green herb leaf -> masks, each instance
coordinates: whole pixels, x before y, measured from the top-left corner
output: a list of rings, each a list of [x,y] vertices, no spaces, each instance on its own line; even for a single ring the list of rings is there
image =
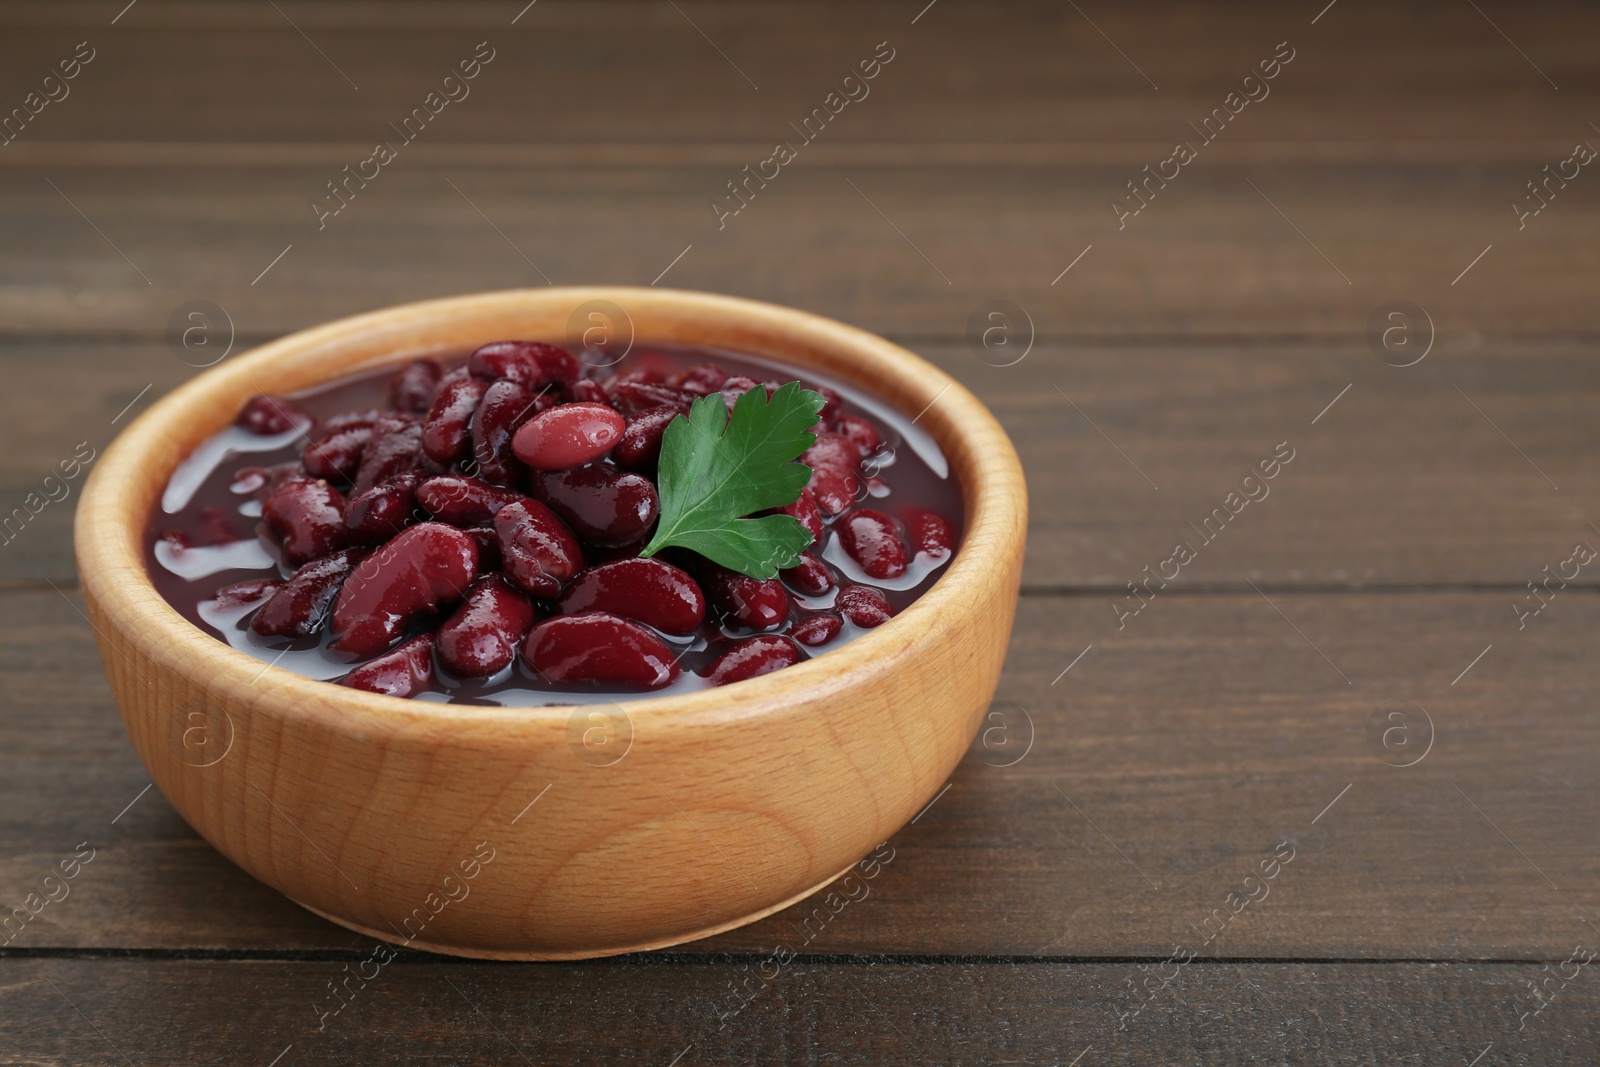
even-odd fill
[[[695,401],[687,417],[676,417],[664,432],[658,470],[660,516],[656,533],[641,555],[650,556],[671,545],[688,549],[730,569],[757,578],[774,578],[779,569],[795,565],[813,537],[792,515],[745,517],[757,512],[785,506],[797,500],[811,475],[810,467],[793,461],[815,442],[810,426],[815,425],[826,398],[791,381],[778,389],[769,400],[763,387],[751,388],[737,400],[730,417],[724,397],[718,392]]]

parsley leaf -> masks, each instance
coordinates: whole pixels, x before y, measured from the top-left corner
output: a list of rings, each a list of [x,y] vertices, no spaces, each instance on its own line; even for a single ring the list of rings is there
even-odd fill
[[[715,393],[694,401],[688,415],[675,418],[664,433],[658,469],[660,516],[655,535],[641,554],[648,557],[671,545],[688,549],[730,569],[757,578],[774,578],[779,569],[795,565],[813,537],[792,515],[746,517],[755,512],[786,506],[797,500],[810,477],[810,467],[793,461],[816,441],[809,428],[816,423],[826,399],[792,381],[777,389],[769,400],[763,387],[751,388],[737,400],[730,417],[723,394]]]

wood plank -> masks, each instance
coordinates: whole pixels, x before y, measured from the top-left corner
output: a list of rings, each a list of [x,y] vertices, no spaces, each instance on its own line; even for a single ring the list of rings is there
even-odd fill
[[[1600,738],[1588,701],[1600,679],[1590,648],[1600,597],[1566,591],[1519,633],[1505,593],[1325,595],[1161,595],[1120,632],[1104,597],[1024,597],[991,725],[935,804],[890,842],[895,852],[865,898],[825,925],[825,952],[1165,957],[1177,942],[1209,957],[1481,959],[1543,959],[1577,933],[1573,917],[1600,911],[1600,833],[1586,816],[1600,799],[1588,761]],[[302,950],[350,947],[354,938],[250,881],[193,836],[154,790],[118,817],[149,781],[120,731],[83,620],[60,594],[7,593],[0,631],[0,675],[11,680],[0,729],[0,902],[19,903],[49,869],[86,839],[100,850],[67,900],[44,909],[13,946],[37,949]],[[768,950],[776,939],[803,938],[819,898],[684,952]],[[1260,868],[1285,841],[1295,857],[1274,874],[1264,898],[1230,921],[1230,893],[1261,893]],[[1371,717],[1394,710],[1405,715],[1387,748],[1373,739]],[[1395,767],[1426,746],[1429,715],[1434,743],[1413,767]]]
[[[1494,584],[1518,588],[1568,557],[1576,541],[1600,542],[1582,502],[1600,491],[1600,476],[1586,459],[1600,446],[1600,369],[1584,345],[1486,342],[1456,333],[1440,337],[1435,353],[1415,367],[1396,370],[1358,346],[1091,346],[1042,341],[1015,367],[990,367],[961,342],[906,341],[974,390],[1010,430],[1032,483],[1032,523],[1025,579],[1028,588],[1119,590],[1171,557],[1180,539],[1200,550],[1172,588],[1300,588]],[[27,386],[0,393],[0,513],[9,514],[82,442],[101,450],[133,413],[111,423],[147,387],[134,412],[196,372],[160,344],[36,343],[0,344],[0,373]],[[75,580],[69,544],[73,497],[45,508],[0,550],[0,581]],[[1200,525],[1286,440],[1296,456],[1267,487],[1271,495],[1242,511],[1212,543],[1202,543]],[[1577,584],[1594,585],[1592,569],[1579,572]]]
[[[321,229],[308,204],[337,170],[326,166],[261,170],[136,167],[59,172],[26,166],[0,170],[0,198],[13,222],[0,270],[0,319],[6,336],[158,334],[174,307],[200,296],[223,304],[243,330],[276,334],[360,310],[454,293],[554,283],[663,284],[750,296],[818,311],[883,333],[962,337],[973,309],[997,297],[1027,306],[1041,335],[1084,339],[1356,338],[1378,305],[1402,297],[1425,306],[1440,331],[1461,337],[1593,337],[1584,281],[1600,263],[1600,252],[1582,236],[1600,226],[1600,184],[1574,184],[1520,231],[1508,205],[1530,175],[1529,166],[1397,166],[1232,164],[1221,150],[1195,163],[1121,228],[1107,204],[1130,177],[1126,164],[1030,168],[840,168],[797,162],[720,228],[711,200],[725,192],[728,168],[481,170],[465,162],[433,168],[400,157]]]
[[[767,965],[768,987],[733,1015],[737,983],[749,975],[755,991],[763,956],[714,963],[628,960],[578,965],[482,965],[397,961],[380,968],[353,953],[348,961],[9,960],[0,965],[7,1008],[0,1025],[0,1047],[18,1062],[83,1064],[164,1063],[331,1063],[610,1063],[643,1064],[985,1063],[1080,1064],[1179,1062],[1360,1063],[1539,1064],[1588,1062],[1596,1051],[1594,980],[1586,969],[1519,1033],[1517,1016],[1532,1002],[1525,986],[1547,974],[1537,966],[1480,966],[1193,963],[1119,1032],[1118,1014],[1134,1001],[1125,987],[1146,972],[1130,963],[1024,965],[976,961],[927,965],[861,961],[828,967],[810,959]],[[329,985],[357,972],[374,977],[319,1031],[317,1006],[333,1004]]]
[[[658,3],[542,3],[527,11],[510,1],[492,4],[282,3],[279,10],[247,2],[146,4],[112,20],[99,4],[8,5],[0,15],[0,100],[19,100],[79,41],[91,37],[98,53],[60,107],[49,106],[21,141],[354,141],[366,146],[485,38],[499,53],[460,106],[447,108],[430,138],[482,143],[721,142],[768,148],[886,39],[896,54],[859,106],[848,105],[826,139],[856,142],[1155,142],[1168,149],[1286,40],[1295,57],[1225,136],[1241,142],[1344,143],[1549,139],[1553,150],[1589,134],[1583,104],[1600,85],[1586,45],[1600,27],[1600,14],[1582,6],[1480,12],[1444,1],[1396,7],[1348,0],[1323,16],[1266,3],[1091,5],[1079,12],[1057,4],[939,5],[916,18],[922,5],[901,2],[762,5],[694,1],[678,11]]]

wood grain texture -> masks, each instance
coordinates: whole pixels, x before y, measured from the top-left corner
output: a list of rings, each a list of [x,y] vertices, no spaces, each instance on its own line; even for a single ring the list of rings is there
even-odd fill
[[[1600,513],[1586,505],[1600,490],[1591,456],[1600,445],[1593,411],[1600,408],[1600,369],[1585,344],[1491,343],[1458,333],[1439,336],[1434,353],[1414,368],[1390,368],[1362,346],[1107,346],[1040,341],[1015,367],[990,367],[961,342],[908,339],[904,342],[974,392],[1007,427],[1035,489],[1024,581],[1031,590],[1119,590],[1168,558],[1181,538],[1201,545],[1194,530],[1285,440],[1297,455],[1269,485],[1270,496],[1247,506],[1173,583],[1173,590],[1216,588],[1345,588],[1494,585],[1523,589],[1584,539],[1600,548]],[[29,389],[0,393],[0,517],[11,513],[80,442],[102,451],[117,429],[196,372],[161,344],[36,342],[0,344],[0,372],[27,380]],[[68,530],[78,488],[65,501],[47,505],[0,548],[0,580],[74,582]],[[116,426],[111,423],[148,385],[150,389]],[[1594,585],[1591,567],[1574,581]]]
[[[498,958],[581,958],[676,944],[754,920],[845,874],[921,808],[961,757],[995,690],[1016,603],[1028,511],[1021,469],[1005,433],[976,399],[930,365],[875,335],[777,306],[663,289],[581,288],[513,291],[391,309],[284,338],[196,379],[144,412],[93,466],[75,521],[75,545],[86,608],[123,721],[150,774],[189,823],[239,865],[300,903],[365,933],[458,954]],[[966,503],[961,548],[933,586],[891,620],[828,656],[732,687],[573,707],[524,708],[426,704],[320,683],[238,652],[194,627],[161,598],[146,572],[145,528],[180,460],[232,421],[250,396],[294,392],[355,372],[462,353],[505,336],[562,337],[594,307],[618,308],[634,344],[703,344],[773,359],[860,387],[905,413],[923,409],[917,428],[941,448]],[[528,824],[515,825],[546,790],[551,794]],[[481,905],[444,909],[476,888]],[[597,752],[587,738],[598,729],[612,746]]]
[[[1519,1033],[1518,1014],[1533,1002],[1525,984],[1545,975],[1539,966],[1192,963],[1120,1032],[1117,1015],[1134,1002],[1124,981],[1146,974],[1132,963],[796,961],[764,971],[774,979],[737,1013],[739,982],[756,992],[765,956],[687,963],[675,960],[485,968],[446,963],[391,962],[362,990],[352,978],[350,1005],[319,1028],[319,1013],[336,1005],[328,984],[377,969],[362,952],[327,961],[0,960],[8,1010],[0,1019],[0,1048],[22,1062],[94,1065],[155,1062],[178,1064],[309,1062],[336,1064],[535,1063],[687,1065],[885,1063],[1079,1064],[1406,1062],[1463,1064],[1536,1065],[1589,1062],[1596,1050],[1594,979],[1587,969]]]
[[[9,255],[0,264],[0,320],[8,336],[160,336],[174,307],[200,297],[223,305],[243,332],[275,334],[387,305],[443,295],[546,283],[648,284],[667,270],[663,283],[783,303],[898,336],[962,337],[979,304],[1004,298],[1028,308],[1039,335],[1094,340],[1359,339],[1377,306],[1403,297],[1427,308],[1441,334],[1463,337],[1593,338],[1586,280],[1600,263],[1600,251],[1582,236],[1600,225],[1600,183],[1573,184],[1520,231],[1508,204],[1538,168],[1525,165],[1383,165],[1234,162],[1220,143],[1121,228],[1106,205],[1138,168],[1106,163],[1047,168],[849,167],[796,162],[721,227],[710,205],[738,168],[654,169],[617,168],[481,169],[470,158],[423,167],[402,155],[321,229],[308,204],[338,172],[337,165],[261,170],[203,167],[0,170],[0,201],[9,205]],[[1452,285],[1490,243],[1495,247]]]
[[[856,143],[1147,142],[1167,148],[1285,39],[1297,53],[1259,108],[1251,105],[1228,136],[1243,141],[1317,145],[1510,140],[1568,148],[1592,117],[1583,104],[1600,84],[1584,42],[1600,28],[1600,14],[1579,3],[1481,14],[1456,3],[1393,5],[1345,0],[1327,14],[1256,2],[1072,7],[1044,2],[936,6],[912,24],[922,5],[902,1],[750,4],[696,0],[678,10],[650,1],[582,3],[543,0],[511,25],[524,5],[512,2],[444,4],[280,3],[281,13],[247,0],[169,2],[135,7],[115,25],[99,3],[13,4],[0,16],[11,29],[0,44],[1,100],[24,94],[61,51],[89,35],[101,52],[62,107],[48,109],[20,145],[54,141],[366,142],[406,111],[477,42],[488,38],[499,53],[466,100],[441,115],[439,139],[483,143],[733,143],[766,149],[885,39],[897,52],[860,105],[849,105],[827,138]]]
[[[1161,597],[1119,633],[1105,598],[1024,597],[992,717],[936,804],[889,841],[895,853],[864,899],[829,922],[814,951],[872,953],[1166,956],[1175,940],[1200,950],[1194,933],[1282,840],[1299,850],[1268,896],[1207,947],[1208,955],[1279,958],[1537,959],[1561,946],[1575,915],[1595,915],[1597,838],[1587,813],[1600,799],[1587,763],[1599,739],[1586,699],[1599,681],[1587,649],[1600,609],[1593,594],[1562,594],[1520,633],[1505,594],[1272,595],[1273,606],[1254,594]],[[46,871],[84,839],[101,850],[66,902],[46,908],[14,945],[23,949],[308,950],[351,946],[354,936],[314,918],[248,877],[195,837],[156,790],[111,822],[149,781],[121,728],[96,664],[87,624],[60,594],[5,594],[1,668],[14,682],[0,741],[0,832],[8,847],[0,872],[0,902],[15,907]],[[684,951],[756,951],[815,930],[818,899]],[[1405,711],[1387,748],[1368,734],[1372,715]],[[1430,714],[1435,744],[1416,767],[1394,767],[1426,742]],[[1293,627],[1298,627],[1352,680],[1348,686]]]

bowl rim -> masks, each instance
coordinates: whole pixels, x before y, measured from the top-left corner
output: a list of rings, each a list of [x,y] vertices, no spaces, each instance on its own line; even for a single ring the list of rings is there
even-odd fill
[[[772,303],[697,291],[623,286],[572,286],[492,291],[389,306],[286,334],[198,374],[156,401],[109,444],[82,490],[74,525],[75,547],[83,594],[135,652],[249,705],[267,696],[291,717],[364,734],[422,732],[434,736],[443,724],[457,740],[501,735],[503,726],[566,728],[582,708],[618,708],[635,726],[641,719],[692,727],[734,722],[802,701],[812,705],[892,668],[896,653],[915,641],[953,636],[969,606],[993,596],[993,577],[1010,565],[995,553],[1020,552],[1028,505],[1020,461],[1004,430],[982,402],[950,375],[886,338],[826,317]],[[355,690],[268,664],[205,632],[173,608],[155,587],[145,566],[144,532],[150,512],[133,508],[128,485],[163,435],[162,427],[226,388],[250,384],[256,370],[287,356],[336,344],[419,316],[438,321],[484,313],[577,305],[607,300],[630,309],[703,315],[735,328],[848,349],[865,358],[865,369],[889,371],[931,398],[916,420],[935,439],[956,476],[955,435],[967,438],[972,485],[960,484],[966,520],[962,544],[935,583],[896,617],[821,656],[733,685],[683,693],[630,695],[600,704],[466,705],[396,697]],[[396,343],[397,358],[377,357],[343,367],[323,383],[403,361],[407,352]],[[897,411],[903,406],[867,382],[851,383]],[[129,652],[101,635],[103,653]],[[813,367],[821,373],[844,378],[836,369]],[[173,470],[165,469],[158,484],[165,487]]]

